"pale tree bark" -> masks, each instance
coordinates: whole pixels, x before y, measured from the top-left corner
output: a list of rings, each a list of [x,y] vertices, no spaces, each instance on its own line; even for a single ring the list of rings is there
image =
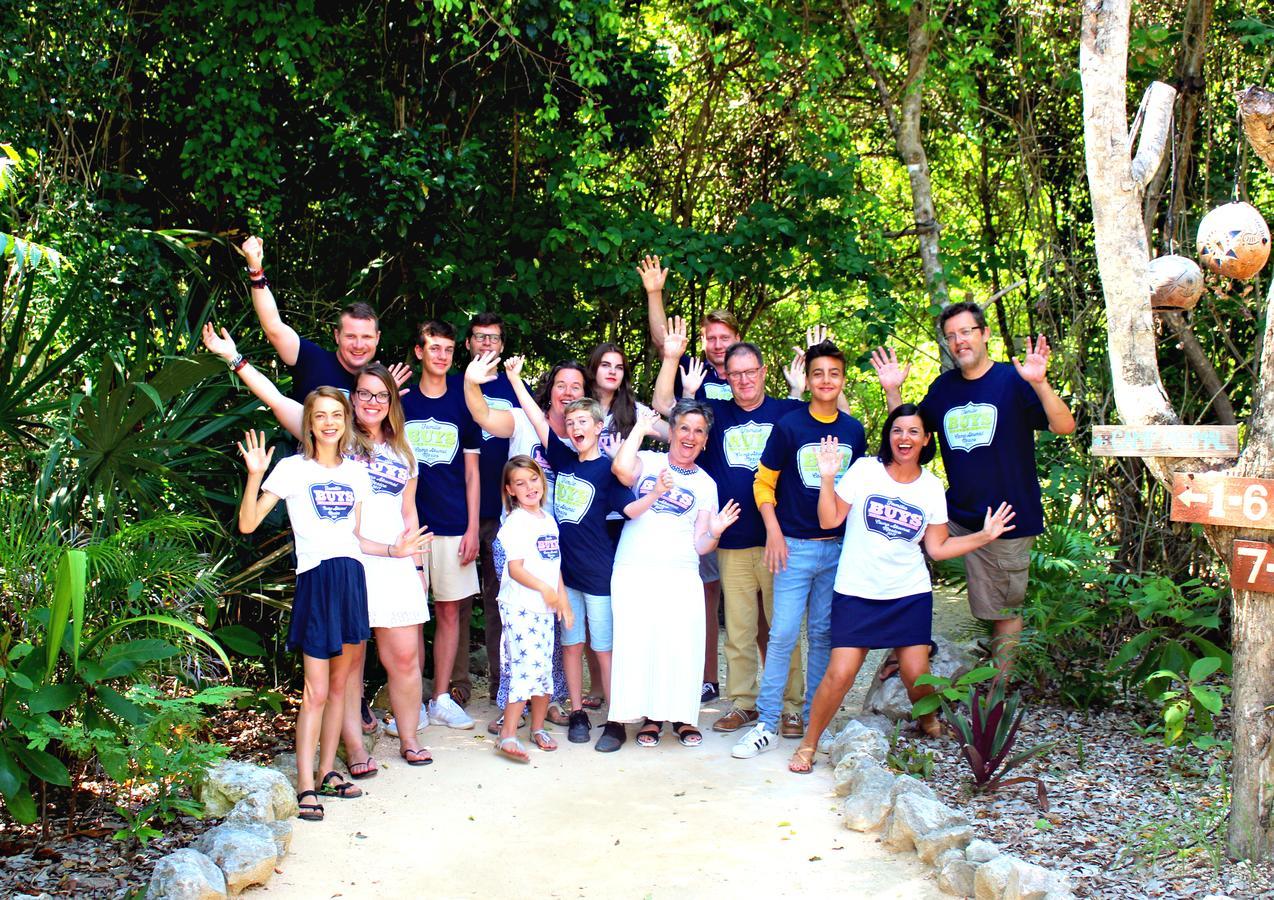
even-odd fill
[[[1175,91],[1165,85],[1153,84],[1147,93],[1145,123],[1135,163],[1132,159],[1125,104],[1130,0],[1084,0],[1081,28],[1081,77],[1083,86],[1087,169],[1094,217],[1094,236],[1107,313],[1108,339],[1116,404],[1123,422],[1130,424],[1176,424],[1177,417],[1160,381],[1146,279],[1147,241],[1142,216],[1147,163],[1153,173],[1160,160],[1149,155],[1164,136],[1152,132],[1152,120],[1162,115],[1165,127]],[[1267,858],[1274,847],[1274,719],[1264,697],[1274,686],[1274,595],[1234,590],[1232,622],[1232,707],[1234,723],[1232,801],[1227,844],[1231,857]],[[1258,388],[1245,447],[1237,463],[1225,472],[1238,476],[1268,478],[1274,475],[1274,316],[1267,316]],[[1207,526],[1205,530],[1210,544],[1228,565],[1235,536],[1268,540],[1269,532]],[[1172,472],[1223,466],[1203,460],[1146,459],[1156,478],[1170,486]]]

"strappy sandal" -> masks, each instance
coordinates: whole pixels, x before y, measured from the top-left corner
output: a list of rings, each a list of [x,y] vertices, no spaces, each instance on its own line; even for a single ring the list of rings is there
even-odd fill
[[[309,803],[303,802],[306,797],[314,797],[317,802],[319,795],[315,790],[308,790],[297,794],[298,810],[298,818],[304,821],[322,821],[324,817],[324,808],[319,802]]]
[[[547,730],[543,729],[539,729],[531,732],[530,736],[531,740],[539,750],[547,752],[557,750],[559,746]]]
[[[366,760],[362,762],[349,764],[348,767],[350,777],[356,779],[361,779],[373,777],[378,773],[378,766],[374,758],[369,754]]]
[[[926,737],[936,739],[951,739],[955,736],[949,726],[934,712],[919,717],[917,724],[920,730]]]
[[[676,722],[672,727],[674,733],[682,745],[688,747],[696,747],[702,744],[703,737],[701,732],[694,726],[688,723]]]
[[[320,783],[318,790],[319,795],[326,797],[334,797],[342,799],[354,799],[363,796],[362,790],[352,783],[344,781],[338,772],[334,770],[324,775]],[[330,783],[335,779],[335,784]]]
[[[507,758],[520,763],[530,763],[530,757],[525,748],[516,737],[507,737],[499,740],[496,745],[497,752]]]
[[[814,765],[814,757],[817,751],[816,747],[801,746],[796,749],[791,758],[788,765],[789,771],[798,774],[810,774]]]
[[[663,720],[651,720],[647,717],[643,724],[636,733],[635,740],[638,746],[649,748],[654,747],[659,743],[661,735],[662,728],[664,724]]]
[[[406,762],[410,766],[425,766],[433,763],[433,759],[429,751],[423,748],[400,750],[400,755]]]
[[[373,715],[368,702],[365,697],[360,700],[360,711],[362,730],[364,734],[372,734],[376,732],[380,726],[377,719]]]
[[[590,694],[583,697],[581,704],[583,708],[590,710],[596,710],[601,708],[604,704],[604,698],[600,696]]]

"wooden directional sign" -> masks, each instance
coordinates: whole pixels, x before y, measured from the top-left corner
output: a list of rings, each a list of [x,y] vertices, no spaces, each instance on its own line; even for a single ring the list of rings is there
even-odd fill
[[[1174,473],[1170,517],[1173,521],[1192,522],[1274,530],[1274,480],[1234,477],[1218,472]]]
[[[1093,427],[1091,454],[1097,456],[1146,457],[1206,457],[1233,458],[1239,455],[1237,426],[1118,426],[1098,425]]]
[[[1230,571],[1232,587],[1262,593],[1274,593],[1274,544],[1265,542],[1245,540],[1234,540],[1233,555]]]

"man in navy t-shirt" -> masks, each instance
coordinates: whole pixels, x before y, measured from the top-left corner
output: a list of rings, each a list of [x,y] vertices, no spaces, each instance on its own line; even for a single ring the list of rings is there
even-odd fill
[[[729,400],[706,400],[714,413],[714,424],[698,464],[717,482],[720,502],[737,501],[741,516],[719,541],[718,554],[725,609],[727,680],[725,693],[732,707],[712,725],[716,732],[733,732],[757,719],[756,704],[761,652],[769,631],[759,619],[762,607],[767,620],[773,616],[773,576],[764,563],[765,529],[753,495],[753,484],[763,449],[777,420],[805,406],[799,400],[770,398],[765,392],[766,370],[759,347],[739,341],[727,349],[723,366],[734,396]],[[654,408],[666,416],[675,402],[673,374],[685,348],[684,327],[674,322],[664,343],[663,362],[654,387]],[[791,654],[783,708],[790,716],[799,716],[802,700],[801,654],[799,648]],[[715,648],[718,628],[714,614],[708,629],[708,640]]]
[[[459,601],[472,598],[479,590],[475,561],[478,551],[479,523],[479,467],[480,433],[468,411],[463,394],[462,376],[448,374],[454,356],[455,331],[448,323],[427,322],[418,328],[415,355],[422,363],[422,379],[402,397],[406,436],[418,461],[419,477],[416,499],[419,522],[435,535],[428,556],[429,581],[436,617],[433,699],[427,705],[428,722],[454,728],[473,728],[474,722],[449,694],[450,678],[458,652],[467,656],[468,648],[459,646]]]
[[[333,336],[337,348],[333,353],[300,336],[283,321],[263,270],[263,244],[259,237],[251,236],[238,248],[248,265],[252,303],[268,339],[282,360],[292,371],[292,397],[301,403],[314,388],[325,385],[338,388],[348,396],[355,386],[360,369],[375,358],[380,334],[376,312],[366,303],[353,303],[341,310]],[[411,372],[406,366],[395,365],[389,367],[401,385]]]
[[[982,308],[974,302],[947,305],[939,316],[939,327],[958,367],[935,378],[920,406],[938,423],[939,446],[949,484],[947,495],[950,534],[957,536],[979,531],[987,510],[1007,501],[1016,512],[1014,531],[965,556],[969,603],[974,617],[994,623],[996,662],[1007,669],[1022,626],[1021,608],[1026,591],[1031,544],[1044,527],[1040,489],[1035,464],[1034,431],[1046,429],[1064,435],[1074,432],[1075,418],[1047,381],[1048,341],[1041,335],[1033,346],[1028,338],[1024,360],[1013,358],[1012,365],[991,361],[986,350],[990,332]],[[873,361],[890,410],[902,402],[901,389],[911,366],[900,367],[893,352],[882,347],[873,353]]]
[[[859,420],[837,409],[845,382],[845,356],[831,341],[825,341],[806,349],[805,365],[811,403],[782,417],[771,431],[761,455],[754,484],[754,496],[766,530],[764,561],[774,576],[773,609],[767,653],[757,703],[758,721],[732,748],[734,758],[750,758],[773,748],[778,737],[802,737],[811,701],[830,659],[830,616],[834,581],[844,528],[825,529],[820,525],[817,511],[820,477],[817,456],[822,439],[837,437],[841,453],[841,473],[866,452],[865,432]],[[781,698],[791,655],[799,641],[802,617],[805,621],[809,644],[804,708],[800,714],[783,713],[780,721]]]

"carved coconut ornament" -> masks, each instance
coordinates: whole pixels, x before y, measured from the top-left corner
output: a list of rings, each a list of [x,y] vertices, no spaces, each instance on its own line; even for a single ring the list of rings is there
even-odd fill
[[[1191,259],[1177,255],[1164,255],[1149,262],[1148,273],[1152,311],[1188,311],[1196,305],[1204,289],[1204,278],[1200,267]]]
[[[1207,268],[1227,277],[1243,280],[1250,278],[1262,268],[1269,257],[1271,246],[1270,230],[1259,212],[1250,203],[1232,202],[1212,210],[1200,222],[1197,235],[1197,247],[1201,262]]]

